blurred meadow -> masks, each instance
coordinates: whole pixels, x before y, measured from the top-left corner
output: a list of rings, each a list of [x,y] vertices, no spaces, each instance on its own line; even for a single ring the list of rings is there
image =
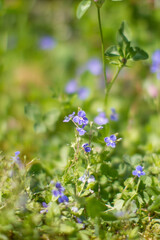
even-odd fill
[[[78,106],[85,111],[89,120],[93,121],[100,111],[103,111],[104,101],[104,80],[101,55],[101,46],[96,9],[93,2],[86,14],[79,20],[76,16],[77,7],[81,0],[0,0],[0,152],[9,158],[14,155],[14,151],[20,151],[22,161],[30,162],[33,158],[40,162],[47,170],[50,181],[55,172],[61,174],[66,166],[69,157],[72,151],[70,147],[74,140],[74,131],[72,123],[63,123],[64,117],[73,112],[77,112]],[[160,163],[155,161],[157,165],[153,167],[150,156],[155,153],[159,160],[160,148],[159,140],[160,136],[160,99],[159,95],[160,89],[160,62],[159,66],[159,75],[151,70],[154,52],[160,49],[160,0],[130,0],[116,1],[106,0],[101,11],[105,50],[116,43],[117,32],[123,20],[127,23],[127,35],[132,39],[134,44],[140,46],[149,54],[149,58],[145,61],[129,62],[129,67],[123,68],[110,93],[107,111],[107,118],[109,118],[112,112],[111,108],[115,108],[119,120],[110,122],[110,135],[118,132],[122,140],[111,154],[114,164],[119,167],[120,161],[125,159],[121,166],[121,184],[128,174],[122,176],[126,169],[124,163],[128,164],[128,157],[135,163],[142,158],[146,159],[146,164],[149,173],[156,174],[160,169]],[[108,83],[115,73],[115,67],[107,62],[106,72]],[[29,237],[23,239],[31,239],[32,233]],[[55,239],[53,238],[40,238],[44,239]],[[98,148],[98,143],[94,144]]]
[[[73,132],[62,121],[64,116],[79,106],[90,114],[90,119],[97,115],[97,109],[102,109],[103,105],[104,84],[103,73],[93,74],[84,67],[90,59],[101,61],[101,47],[95,7],[90,8],[87,14],[80,21],[76,17],[76,9],[79,1],[25,0],[0,0],[0,31],[1,35],[0,48],[1,59],[0,64],[0,101],[1,105],[0,112],[0,143],[1,149],[4,153],[11,154],[17,149],[29,158],[38,157],[43,161],[58,161],[63,158],[63,151],[67,151],[67,144],[73,137]],[[159,150],[158,138],[160,133],[158,129],[157,104],[158,99],[151,96],[148,89],[153,83],[159,90],[159,84],[154,73],[150,73],[151,57],[146,62],[138,62],[131,68],[123,69],[111,94],[108,111],[110,115],[110,107],[115,107],[120,115],[118,126],[112,126],[118,131],[122,133],[124,139],[123,144],[123,152],[132,153],[145,150],[150,151],[154,149]],[[158,1],[138,1],[134,0],[117,2],[108,0],[102,11],[102,23],[104,31],[105,48],[116,42],[116,33],[121,23],[124,19],[130,28],[129,33],[134,41],[147,50],[150,56],[156,49],[160,48],[159,38],[160,34],[160,11]],[[85,100],[81,99],[75,94],[66,94],[65,89],[67,83],[72,79],[76,80],[79,86],[88,88],[89,92],[88,96]],[[113,67],[108,65],[106,71],[109,80],[113,74]]]

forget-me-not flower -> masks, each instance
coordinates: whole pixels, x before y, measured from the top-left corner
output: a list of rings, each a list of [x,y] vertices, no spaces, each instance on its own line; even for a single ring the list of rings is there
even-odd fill
[[[132,173],[134,176],[138,176],[139,177],[146,174],[145,173],[143,170],[143,167],[139,165],[139,166],[136,167],[136,171],[135,169]]]
[[[67,115],[63,121],[64,122],[68,122],[74,117],[75,113],[74,111],[71,115],[70,113],[68,116]]]
[[[64,203],[69,202],[69,200],[67,196],[65,195],[64,194],[65,188],[60,184],[62,183],[57,182],[55,185],[56,189],[54,190],[52,190],[52,194],[56,197],[59,197],[58,200],[59,203],[63,203],[64,201]]]
[[[73,80],[70,80],[67,84],[65,88],[65,92],[69,94],[71,94],[76,93],[78,89],[78,85],[76,80],[72,79]]]
[[[48,208],[47,210],[48,206],[48,204],[46,204],[46,202],[42,202],[42,205],[44,209],[41,210],[40,213],[44,213],[48,212]]]
[[[93,175],[89,175],[89,173],[87,174],[83,174],[78,180],[84,183],[86,182],[91,183],[91,182],[95,182],[95,177]]]

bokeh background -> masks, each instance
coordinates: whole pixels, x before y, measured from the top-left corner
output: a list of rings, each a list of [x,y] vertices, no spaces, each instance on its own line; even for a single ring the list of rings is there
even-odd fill
[[[35,157],[50,167],[56,166],[60,167],[64,166],[70,150],[69,145],[74,139],[74,132],[72,124],[63,123],[64,117],[81,107],[87,114],[89,120],[93,120],[98,113],[98,110],[103,110],[104,88],[103,72],[94,73],[88,66],[89,61],[95,59],[101,67],[101,48],[96,9],[94,3],[80,21],[76,17],[76,11],[79,0],[0,0],[0,149],[4,154],[10,155],[19,150],[29,160]],[[146,61],[130,64],[130,68],[124,68],[112,90],[107,111],[109,116],[111,112],[110,108],[114,107],[119,115],[119,122],[111,122],[111,133],[119,132],[123,140],[116,151],[127,154],[160,151],[159,140],[160,135],[159,120],[159,94],[160,86],[156,74],[151,73],[152,55],[160,46],[160,0],[125,0],[118,2],[106,0],[102,12],[102,23],[106,48],[116,43],[116,33],[124,19],[127,23],[129,35],[133,42],[149,53],[150,58]],[[87,89],[83,97],[76,93],[70,94],[66,93],[66,85],[72,80],[76,81],[79,87]],[[108,64],[106,69],[108,80],[110,80],[116,68]]]

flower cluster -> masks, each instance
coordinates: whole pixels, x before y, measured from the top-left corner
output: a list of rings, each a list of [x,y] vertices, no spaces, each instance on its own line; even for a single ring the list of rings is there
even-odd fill
[[[54,190],[52,190],[52,194],[56,197],[59,197],[58,200],[59,203],[64,203],[69,202],[69,200],[67,196],[65,195],[64,194],[65,189],[66,188],[62,187],[61,183],[57,182],[55,185],[56,189]]]
[[[150,69],[152,73],[156,73],[157,75],[157,79],[160,80],[160,50],[157,50],[153,53],[152,58],[152,64]]]
[[[139,165],[135,168],[137,169],[135,170],[131,173],[135,176],[138,176],[139,177],[146,174],[145,173],[143,170],[143,167]]]

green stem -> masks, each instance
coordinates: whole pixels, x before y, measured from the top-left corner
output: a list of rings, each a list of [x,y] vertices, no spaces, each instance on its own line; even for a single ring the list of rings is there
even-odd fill
[[[108,97],[110,91],[112,87],[120,72],[123,67],[123,65],[122,65],[120,66],[119,66],[116,73],[111,81],[108,86],[106,90],[105,99],[105,109],[107,107]]]
[[[104,43],[103,34],[101,20],[100,7],[97,6],[98,21],[99,25],[100,34],[101,40],[102,57],[103,65],[103,70],[105,82],[105,94],[107,91],[107,83],[106,68],[106,64],[104,50]]]

